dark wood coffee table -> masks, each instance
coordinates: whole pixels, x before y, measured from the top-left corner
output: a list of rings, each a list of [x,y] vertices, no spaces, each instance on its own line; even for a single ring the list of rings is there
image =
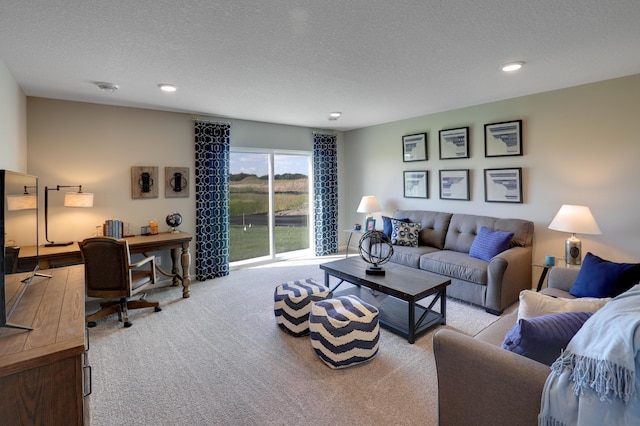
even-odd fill
[[[352,294],[373,305],[379,309],[379,319],[381,326],[407,338],[409,343],[414,343],[415,339],[424,333],[433,326],[446,323],[446,288],[452,281],[438,275],[392,263],[384,263],[385,275],[367,275],[366,270],[369,265],[359,257],[349,258],[321,264],[320,268],[325,271],[325,285],[330,288],[330,276],[337,277],[341,281],[332,289],[336,296]],[[431,294],[435,296],[427,307],[415,303]],[[334,292],[345,281],[355,285],[354,287]],[[441,311],[432,310],[439,299]]]

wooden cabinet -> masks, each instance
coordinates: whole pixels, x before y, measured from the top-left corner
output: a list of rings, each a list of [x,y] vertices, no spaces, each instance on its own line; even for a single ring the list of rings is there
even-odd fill
[[[76,425],[89,424],[88,396],[91,386],[91,373],[87,355],[88,341],[85,333],[84,308],[84,274],[83,265],[41,271],[53,277],[34,277],[10,319],[11,323],[32,327],[33,331],[27,331],[0,327],[0,424],[55,425]],[[23,285],[19,280],[25,276],[18,274],[9,276],[6,288],[8,309]]]

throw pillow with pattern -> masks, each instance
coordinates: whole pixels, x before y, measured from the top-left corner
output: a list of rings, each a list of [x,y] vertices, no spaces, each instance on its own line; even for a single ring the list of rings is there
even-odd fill
[[[395,245],[418,247],[419,233],[421,229],[421,225],[418,223],[408,223],[393,219],[391,219],[392,225],[391,243]]]

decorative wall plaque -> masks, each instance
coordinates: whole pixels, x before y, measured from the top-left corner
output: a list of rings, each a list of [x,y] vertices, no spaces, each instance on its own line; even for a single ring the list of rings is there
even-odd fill
[[[131,169],[131,195],[133,199],[148,198],[158,198],[158,188],[159,184],[158,177],[158,166],[133,166]]]
[[[165,167],[165,198],[189,197],[189,167]]]

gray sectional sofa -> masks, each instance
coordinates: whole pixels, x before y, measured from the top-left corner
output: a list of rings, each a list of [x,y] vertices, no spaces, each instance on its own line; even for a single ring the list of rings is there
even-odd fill
[[[518,310],[516,309],[502,317],[473,337],[450,329],[440,329],[434,334],[433,344],[438,380],[438,409],[440,426],[469,425],[536,425],[539,411],[543,387],[550,372],[549,366],[501,348],[505,335],[517,321]],[[542,293],[552,296],[570,299],[574,298],[569,292],[574,283],[579,270],[570,268],[554,267],[550,272],[548,278],[548,288],[543,289]]]
[[[533,222],[519,219],[508,219],[474,215],[416,210],[397,210],[392,217],[396,219],[407,219],[411,222],[421,224],[418,247],[393,245],[394,253],[389,261],[445,276],[451,278],[451,284],[447,289],[447,295],[483,307],[488,312],[498,315],[507,307],[517,300],[521,290],[531,288],[532,258],[532,248],[534,228]],[[514,232],[510,248],[492,258],[489,262],[469,256],[470,249],[474,239],[482,226],[498,231]]]

